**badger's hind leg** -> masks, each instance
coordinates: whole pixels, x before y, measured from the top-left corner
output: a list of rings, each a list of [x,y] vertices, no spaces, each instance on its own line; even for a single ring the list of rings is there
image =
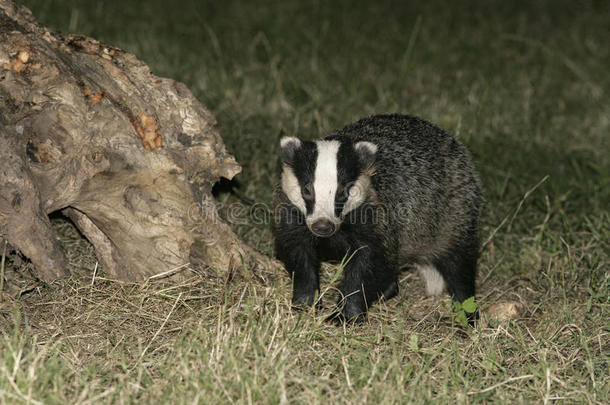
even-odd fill
[[[438,296],[442,294],[446,289],[446,284],[444,279],[440,272],[433,266],[429,264],[422,264],[416,266],[419,276],[424,280],[425,284],[425,291],[427,296]]]
[[[442,275],[447,290],[451,295],[454,300],[461,302],[475,295],[476,256],[476,251],[474,252],[455,249],[444,256],[435,260],[433,264],[437,271],[436,274],[432,272],[428,274],[435,274],[432,279],[438,274]]]
[[[475,243],[469,245],[455,246],[443,255],[434,260],[433,264],[439,274],[442,275],[446,288],[451,295],[454,301],[462,302],[475,295],[475,286],[476,266],[478,255],[478,250]],[[467,315],[471,324],[478,318],[478,310],[475,313]]]

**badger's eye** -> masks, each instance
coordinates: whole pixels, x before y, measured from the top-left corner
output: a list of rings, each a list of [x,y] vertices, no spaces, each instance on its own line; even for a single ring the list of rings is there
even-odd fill
[[[307,200],[313,200],[314,198],[314,190],[313,185],[312,183],[308,183],[303,187],[302,192],[303,198]]]
[[[350,188],[348,191],[348,197],[352,198],[357,197],[362,193],[362,190],[357,186],[355,185],[351,187]]]

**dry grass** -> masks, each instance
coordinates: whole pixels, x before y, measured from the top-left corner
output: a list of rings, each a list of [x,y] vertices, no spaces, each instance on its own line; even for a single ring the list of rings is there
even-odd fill
[[[63,218],[54,218],[54,225],[70,261],[73,278],[46,286],[29,277],[28,263],[9,251],[0,306],[0,403],[306,403],[607,403],[610,391],[610,162],[608,157],[610,122],[607,28],[610,9],[605,3],[505,2],[472,3],[450,9],[442,2],[380,6],[375,1],[359,7],[343,2],[269,2],[266,7],[242,2],[206,3],[185,1],[178,7],[151,0],[143,7],[134,3],[27,0],[38,19],[65,31],[84,33],[132,51],[150,64],[155,73],[184,81],[217,116],[228,147],[244,166],[244,172],[219,199],[225,206],[234,201],[269,201],[276,178],[277,140],[281,133],[313,139],[354,119],[375,112],[411,112],[425,117],[456,133],[472,149],[486,192],[478,297],[485,319],[473,330],[462,329],[452,319],[449,300],[424,298],[422,282],[411,272],[403,273],[399,297],[373,307],[365,325],[339,327],[323,322],[335,294],[330,281],[338,276],[336,266],[324,268],[323,311],[299,313],[291,311],[289,281],[283,273],[264,281],[244,268],[230,277],[205,269],[180,268],[189,280],[178,285],[163,279],[132,286],[105,279],[87,242]],[[271,253],[272,240],[268,227],[245,220],[236,230],[261,251]],[[517,319],[501,323],[486,318],[485,312],[492,304],[509,301],[521,303],[525,312]]]
[[[484,253],[480,304],[483,309],[499,301],[518,301],[527,308],[520,320],[498,323],[485,318],[472,333],[454,324],[448,299],[438,300],[423,297],[423,284],[409,271],[402,278],[400,297],[374,307],[366,324],[339,328],[324,321],[331,308],[318,313],[296,313],[290,310],[288,280],[280,276],[266,286],[245,270],[230,278],[184,269],[192,278],[180,284],[154,281],[142,285],[118,283],[101,278],[69,280],[31,290],[19,299],[4,301],[0,312],[3,317],[2,351],[4,383],[0,385],[0,397],[6,402],[128,402],[221,403],[232,402],[369,403],[418,403],[428,400],[471,402],[550,402],[559,399],[575,402],[604,403],[608,393],[608,302],[590,293],[603,290],[582,282],[576,272],[564,271],[591,256],[591,246],[565,245],[563,253],[548,255],[538,251],[529,252],[546,270],[538,276],[493,277],[489,249]],[[325,303],[333,302],[328,281],[335,277],[336,267],[325,267]],[[608,276],[597,281],[608,283]]]

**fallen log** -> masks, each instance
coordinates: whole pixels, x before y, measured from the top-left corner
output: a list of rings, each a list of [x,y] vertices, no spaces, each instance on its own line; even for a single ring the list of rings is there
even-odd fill
[[[241,241],[218,215],[211,187],[221,178],[231,179],[242,169],[226,151],[213,116],[183,84],[153,75],[147,66],[133,55],[83,36],[62,36],[39,24],[27,8],[6,0],[0,0],[0,241],[5,240],[30,260],[38,277],[47,281],[68,275],[66,259],[55,238],[48,215],[59,211],[71,219],[85,237],[94,245],[101,268],[113,279],[136,281],[191,263],[201,264],[225,271],[231,266],[244,264],[252,268],[269,268],[277,266],[276,262],[258,253]]]

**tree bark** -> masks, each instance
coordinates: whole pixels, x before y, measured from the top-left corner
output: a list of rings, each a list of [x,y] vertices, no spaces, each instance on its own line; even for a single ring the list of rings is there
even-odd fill
[[[7,0],[0,0],[0,236],[30,259],[39,278],[47,281],[68,275],[66,259],[54,236],[47,214],[61,210],[94,246],[100,263],[110,277],[138,281],[189,263],[200,263],[224,271],[234,264],[271,268],[278,264],[244,244],[218,216],[211,188],[221,177],[231,179],[242,169],[226,151],[212,115],[183,84],[151,74],[148,67],[132,55],[87,37],[59,35],[37,23],[28,9]]]

